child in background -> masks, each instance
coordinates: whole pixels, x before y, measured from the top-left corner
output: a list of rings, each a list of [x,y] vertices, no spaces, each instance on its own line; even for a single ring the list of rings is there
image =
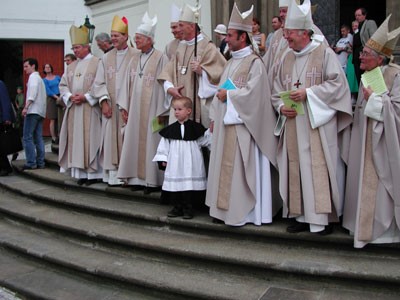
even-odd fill
[[[174,206],[172,210],[168,212],[168,217],[177,217],[181,216],[185,219],[189,219],[193,218],[193,206],[192,199],[196,198],[196,192],[201,191],[205,191],[207,183],[205,167],[201,147],[210,146],[211,137],[211,133],[200,124],[189,119],[192,112],[192,100],[186,97],[176,99],[172,99],[172,105],[177,121],[161,130],[160,134],[162,137],[153,161],[158,163],[160,169],[165,170],[164,180],[162,188],[165,191],[171,192],[169,196]]]

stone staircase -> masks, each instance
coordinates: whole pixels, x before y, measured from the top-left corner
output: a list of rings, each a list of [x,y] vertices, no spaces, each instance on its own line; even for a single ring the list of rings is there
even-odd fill
[[[0,285],[13,291],[23,298],[32,299],[268,299],[400,299],[400,245],[370,245],[361,250],[353,248],[351,237],[338,226],[332,235],[324,236],[308,233],[286,234],[288,220],[277,218],[272,225],[256,226],[248,225],[238,228],[213,223],[206,211],[199,211],[193,220],[170,219],[165,216],[171,206],[159,204],[159,194],[146,195],[119,187],[110,187],[101,183],[88,186],[78,186],[75,180],[58,172],[55,154],[46,153],[48,169],[20,172],[16,171],[12,176],[0,177]],[[16,161],[13,166],[18,170],[24,161]]]

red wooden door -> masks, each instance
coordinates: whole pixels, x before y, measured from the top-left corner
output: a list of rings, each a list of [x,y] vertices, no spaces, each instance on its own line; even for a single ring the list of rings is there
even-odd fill
[[[52,65],[54,69],[54,74],[57,75],[62,76],[64,69],[64,41],[27,41],[23,43],[23,60],[27,58],[36,58],[38,61],[38,70],[41,76],[44,77],[43,70],[43,66],[48,63]],[[49,125],[49,120],[45,119],[43,126],[43,136],[50,136]],[[28,80],[27,74],[23,73],[25,86],[26,88],[27,78]]]

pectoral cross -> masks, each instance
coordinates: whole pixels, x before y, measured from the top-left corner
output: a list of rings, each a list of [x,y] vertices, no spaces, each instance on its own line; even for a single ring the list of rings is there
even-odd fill
[[[321,72],[317,72],[317,68],[315,67],[313,67],[311,71],[312,72],[307,72],[306,75],[307,78],[310,78],[311,83],[311,87],[312,86],[317,84],[317,79],[322,79],[322,74]],[[320,83],[320,80],[319,81]]]
[[[77,73],[75,76],[79,78],[81,78],[79,77],[83,75],[81,73]]]
[[[115,72],[115,71],[114,67],[110,65],[111,66],[108,66],[107,72],[109,79],[112,79],[113,75]]]
[[[155,77],[150,74],[149,74],[145,76],[144,75],[144,79],[146,82],[146,86],[150,86],[150,84],[153,80],[154,82]]]
[[[283,85],[285,85],[286,89],[286,90],[290,90],[289,85],[291,82],[292,78],[287,74],[286,73],[285,80],[283,81]]]
[[[84,80],[89,83],[91,83],[93,80],[94,79],[94,75],[91,73],[87,73],[85,76]]]
[[[302,84],[299,80],[299,78],[296,83],[293,85],[296,86],[297,90],[301,84],[302,86]]]
[[[234,83],[237,88],[243,88],[246,84],[245,80],[243,76],[240,76],[236,81],[235,79]]]
[[[136,71],[132,69],[129,74],[132,79],[132,80],[136,77],[137,73]]]

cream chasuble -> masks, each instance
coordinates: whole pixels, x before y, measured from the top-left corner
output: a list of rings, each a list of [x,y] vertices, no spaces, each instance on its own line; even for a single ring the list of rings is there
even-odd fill
[[[280,137],[277,153],[277,157],[280,179],[280,191],[284,204],[284,216],[292,217],[301,216],[298,221],[311,223],[311,231],[320,231],[330,221],[337,221],[337,217],[341,215],[344,198],[344,163],[342,156],[344,139],[348,139],[348,132],[351,121],[351,108],[350,95],[345,76],[332,51],[324,45],[313,41],[299,53],[288,51],[283,59],[283,63],[277,69],[277,75],[275,79],[272,97],[272,103],[278,111],[283,104],[278,93],[299,88],[306,88],[307,96],[307,101],[303,102],[304,108],[304,115],[298,115],[292,119],[287,119]]]
[[[157,147],[161,138],[158,132],[152,132],[152,123],[153,119],[166,113],[167,111],[164,106],[164,91],[162,86],[156,79],[157,77],[168,60],[166,56],[156,49],[152,49],[149,53],[140,53],[133,56],[127,68],[127,74],[121,95],[118,99],[119,108],[128,111],[128,121],[123,130],[123,142],[120,165],[117,176],[130,185],[157,186],[161,186],[163,181],[163,174],[152,160],[156,153]]]
[[[158,78],[164,86],[166,103],[165,101],[165,107],[169,109],[172,98],[167,92],[168,88],[172,87],[185,86],[181,91],[182,95],[188,97],[193,100],[195,94],[196,96],[196,115],[194,120],[200,123],[207,128],[209,127],[209,107],[213,97],[217,90],[217,85],[219,82],[226,60],[212,42],[201,34],[199,34],[197,44],[197,60],[199,60],[202,68],[202,75],[196,75],[196,91],[194,91],[194,85],[195,73],[190,68],[190,63],[194,58],[194,39],[190,41],[181,41],[178,46],[176,53],[162,71]],[[172,110],[170,112],[169,124],[173,124],[176,120]]]
[[[354,121],[352,129],[346,190],[346,196],[343,220],[343,226],[354,233],[354,247],[360,248],[369,243],[391,243],[400,242],[400,188],[398,181],[400,174],[400,135],[399,131],[400,101],[400,66],[390,64],[382,68],[383,77],[389,92],[382,95],[372,94],[366,102],[361,87],[354,115]],[[374,114],[370,113],[366,106],[372,107]]]
[[[66,105],[66,110],[60,135],[59,156],[60,171],[63,172],[71,168],[71,176],[75,178],[80,178],[97,179],[102,178],[102,170],[98,160],[101,136],[101,114],[98,105],[98,99],[90,96],[90,90],[92,87],[99,62],[99,59],[89,54],[83,60],[79,60],[69,65],[60,82],[60,94]],[[79,105],[74,104],[69,100],[70,96],[79,93],[85,94],[87,101]]]
[[[221,78],[222,85],[229,77],[238,89],[228,91],[227,103],[223,103],[214,97],[210,112],[210,116],[214,122],[213,140],[212,144],[206,200],[206,204],[210,207],[210,216],[222,220],[228,225],[239,226],[248,223],[259,225],[272,222],[272,218],[279,206],[273,207],[271,193],[270,165],[268,160],[263,154],[262,149],[265,149],[266,142],[263,138],[265,96],[269,93],[267,84],[259,84],[266,81],[266,72],[262,62],[257,56],[252,54],[251,48],[247,47],[241,50],[232,53],[233,57],[228,63]]]
[[[122,125],[122,121],[119,110],[116,104],[118,95],[126,73],[126,68],[133,54],[139,51],[133,48],[128,47],[122,50],[113,49],[104,55],[99,66],[96,74],[96,78],[92,92],[93,97],[99,98],[100,106],[103,101],[107,101],[112,110],[112,114],[111,118],[107,118],[102,114],[102,138],[100,152],[100,160],[102,163],[104,173],[103,176],[103,181],[112,185],[121,183],[116,177],[119,164],[122,146],[122,136],[121,131]]]

